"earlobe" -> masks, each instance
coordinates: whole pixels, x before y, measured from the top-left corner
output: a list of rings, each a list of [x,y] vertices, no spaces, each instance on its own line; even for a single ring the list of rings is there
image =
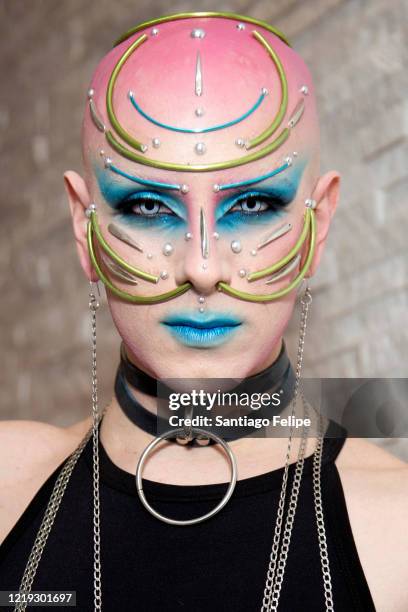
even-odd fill
[[[305,277],[312,277],[315,273],[322,257],[328,234],[331,220],[335,212],[339,200],[340,180],[340,174],[336,171],[330,171],[319,178],[319,180],[314,190],[312,198],[316,200],[317,204],[315,211],[317,228],[315,253],[309,270]]]
[[[88,280],[97,281],[98,277],[91,263],[88,251],[86,231],[88,219],[85,214],[85,211],[90,202],[90,195],[84,180],[76,171],[68,171],[64,173],[64,184],[68,199],[72,220],[77,249],[78,254],[81,266]]]

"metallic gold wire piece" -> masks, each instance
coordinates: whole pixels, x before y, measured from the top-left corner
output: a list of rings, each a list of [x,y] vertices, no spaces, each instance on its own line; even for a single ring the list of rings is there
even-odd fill
[[[182,294],[189,290],[193,286],[188,282],[174,289],[164,293],[152,296],[144,296],[134,295],[124,291],[115,286],[102,270],[97,259],[93,243],[93,232],[97,236],[100,244],[104,248],[95,229],[98,228],[96,221],[96,215],[93,211],[87,226],[87,239],[88,249],[92,263],[99,278],[111,292],[120,298],[131,303],[146,304],[152,304],[169,300]],[[128,271],[137,271],[137,276],[150,277],[153,279],[160,278],[141,271],[131,266],[125,262],[107,245],[109,249],[108,255],[113,256],[114,261],[121,265],[125,264],[124,268]],[[148,277],[144,280],[150,280]],[[156,282],[156,280],[151,281]]]
[[[217,289],[231,296],[247,301],[259,303],[272,301],[280,298],[286,295],[299,285],[310,267],[312,261],[316,243],[316,225],[315,214],[312,209],[305,210],[305,221],[303,230],[300,238],[295,246],[286,257],[281,260],[271,267],[252,274],[247,277],[252,276],[251,280],[255,280],[254,276],[257,275],[257,279],[265,276],[265,271],[270,270],[275,271],[278,266],[285,265],[295,255],[294,250],[296,246],[300,245],[299,250],[302,245],[308,233],[309,226],[310,228],[309,247],[306,259],[302,268],[297,276],[285,287],[270,294],[257,295],[232,288],[229,284],[222,282],[217,284]],[[306,234],[303,238],[305,227],[306,229]]]
[[[143,34],[135,41],[131,45],[120,58],[116,64],[109,79],[106,96],[107,111],[110,123],[118,135],[128,144],[140,152],[145,152],[147,146],[142,143],[131,136],[120,124],[116,116],[113,105],[113,92],[119,73],[126,62],[136,49],[148,39],[147,35]],[[110,129],[107,133],[110,133]]]
[[[277,70],[281,87],[281,98],[278,110],[270,126],[258,136],[251,140],[246,145],[246,149],[248,150],[261,144],[271,136],[281,124],[287,109],[288,101],[288,84],[283,66],[277,54],[264,37],[258,32],[255,29],[252,34],[261,44],[271,57]]]
[[[137,277],[152,283],[157,283],[159,280],[159,276],[148,273],[127,263],[126,261],[119,256],[105,240],[98,225],[96,212],[92,210],[88,225],[91,229],[91,233],[95,233],[97,239],[103,250],[119,265],[127,271]]]
[[[291,131],[287,128],[284,129],[275,140],[258,151],[251,153],[240,158],[208,164],[184,164],[154,160],[139,154],[128,149],[117,140],[109,130],[105,132],[106,139],[109,143],[119,154],[128,159],[154,168],[186,172],[206,172],[227,169],[239,166],[261,159],[277,149],[282,144],[286,141]]]
[[[134,34],[144,29],[154,27],[160,24],[172,21],[195,18],[220,18],[234,20],[258,26],[263,28],[280,38],[284,43],[291,47],[290,43],[284,34],[277,29],[266,22],[258,19],[229,12],[186,12],[167,15],[162,17],[140,23],[127,31],[118,39],[114,42],[114,47],[120,44]]]
[[[135,151],[129,149],[117,139],[112,130],[105,130],[105,136],[109,144],[122,156],[133,161],[156,168],[184,172],[203,172],[227,169],[243,165],[262,158],[274,151],[288,138],[290,132],[289,128],[284,128],[274,141],[260,150],[241,157],[230,160],[208,164],[184,164],[154,160],[143,155],[147,150],[147,146],[131,136],[119,123],[113,108],[113,93],[116,81],[122,67],[136,49],[148,39],[147,34],[143,34],[131,44],[118,61],[110,77],[106,96],[108,116],[114,131],[119,135],[126,144],[132,147]],[[271,125],[256,138],[248,142],[247,148],[252,148],[265,141],[277,128],[280,124],[287,108],[287,84],[283,67],[276,53],[262,35],[255,30],[252,35],[265,47],[275,64],[281,81],[282,89],[281,103],[277,114]],[[174,20],[198,17],[218,17],[243,21],[262,27],[274,34],[290,46],[288,42],[280,32],[264,22],[231,13],[205,12],[199,13],[182,13],[165,17],[140,24],[125,34],[118,42],[122,42],[134,33],[144,28],[149,28],[153,25]]]

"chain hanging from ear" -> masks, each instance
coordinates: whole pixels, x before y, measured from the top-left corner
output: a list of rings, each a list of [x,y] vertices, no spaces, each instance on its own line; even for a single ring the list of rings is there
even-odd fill
[[[92,287],[92,281],[90,281],[89,304],[91,315],[91,355],[92,397],[92,427],[93,449],[93,534],[94,556],[94,610],[100,612],[102,609],[102,590],[101,567],[100,538],[100,499],[99,476],[99,424],[101,417],[99,414],[98,397],[97,358],[96,314],[99,304]],[[100,297],[99,286],[99,282],[95,283]]]

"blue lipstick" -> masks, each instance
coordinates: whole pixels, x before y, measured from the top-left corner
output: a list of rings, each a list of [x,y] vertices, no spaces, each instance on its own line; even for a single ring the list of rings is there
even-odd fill
[[[188,312],[169,316],[161,321],[164,326],[171,334],[175,339],[186,346],[198,348],[208,348],[218,346],[231,338],[242,324],[242,320],[232,315],[221,313],[209,313],[199,316],[195,313]]]

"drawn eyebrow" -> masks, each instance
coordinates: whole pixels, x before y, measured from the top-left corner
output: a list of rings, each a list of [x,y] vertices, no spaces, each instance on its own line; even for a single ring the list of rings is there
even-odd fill
[[[279,167],[268,173],[255,177],[241,181],[233,183],[225,184],[214,184],[214,191],[217,192],[247,186],[252,185],[274,176],[291,166],[292,161],[287,161]]]
[[[179,191],[185,195],[189,190],[188,186],[184,184],[172,183],[166,183],[158,181],[146,179],[132,175],[122,170],[113,164],[111,158],[105,158],[104,162],[105,168],[127,179],[142,185],[167,190],[174,190]]]

